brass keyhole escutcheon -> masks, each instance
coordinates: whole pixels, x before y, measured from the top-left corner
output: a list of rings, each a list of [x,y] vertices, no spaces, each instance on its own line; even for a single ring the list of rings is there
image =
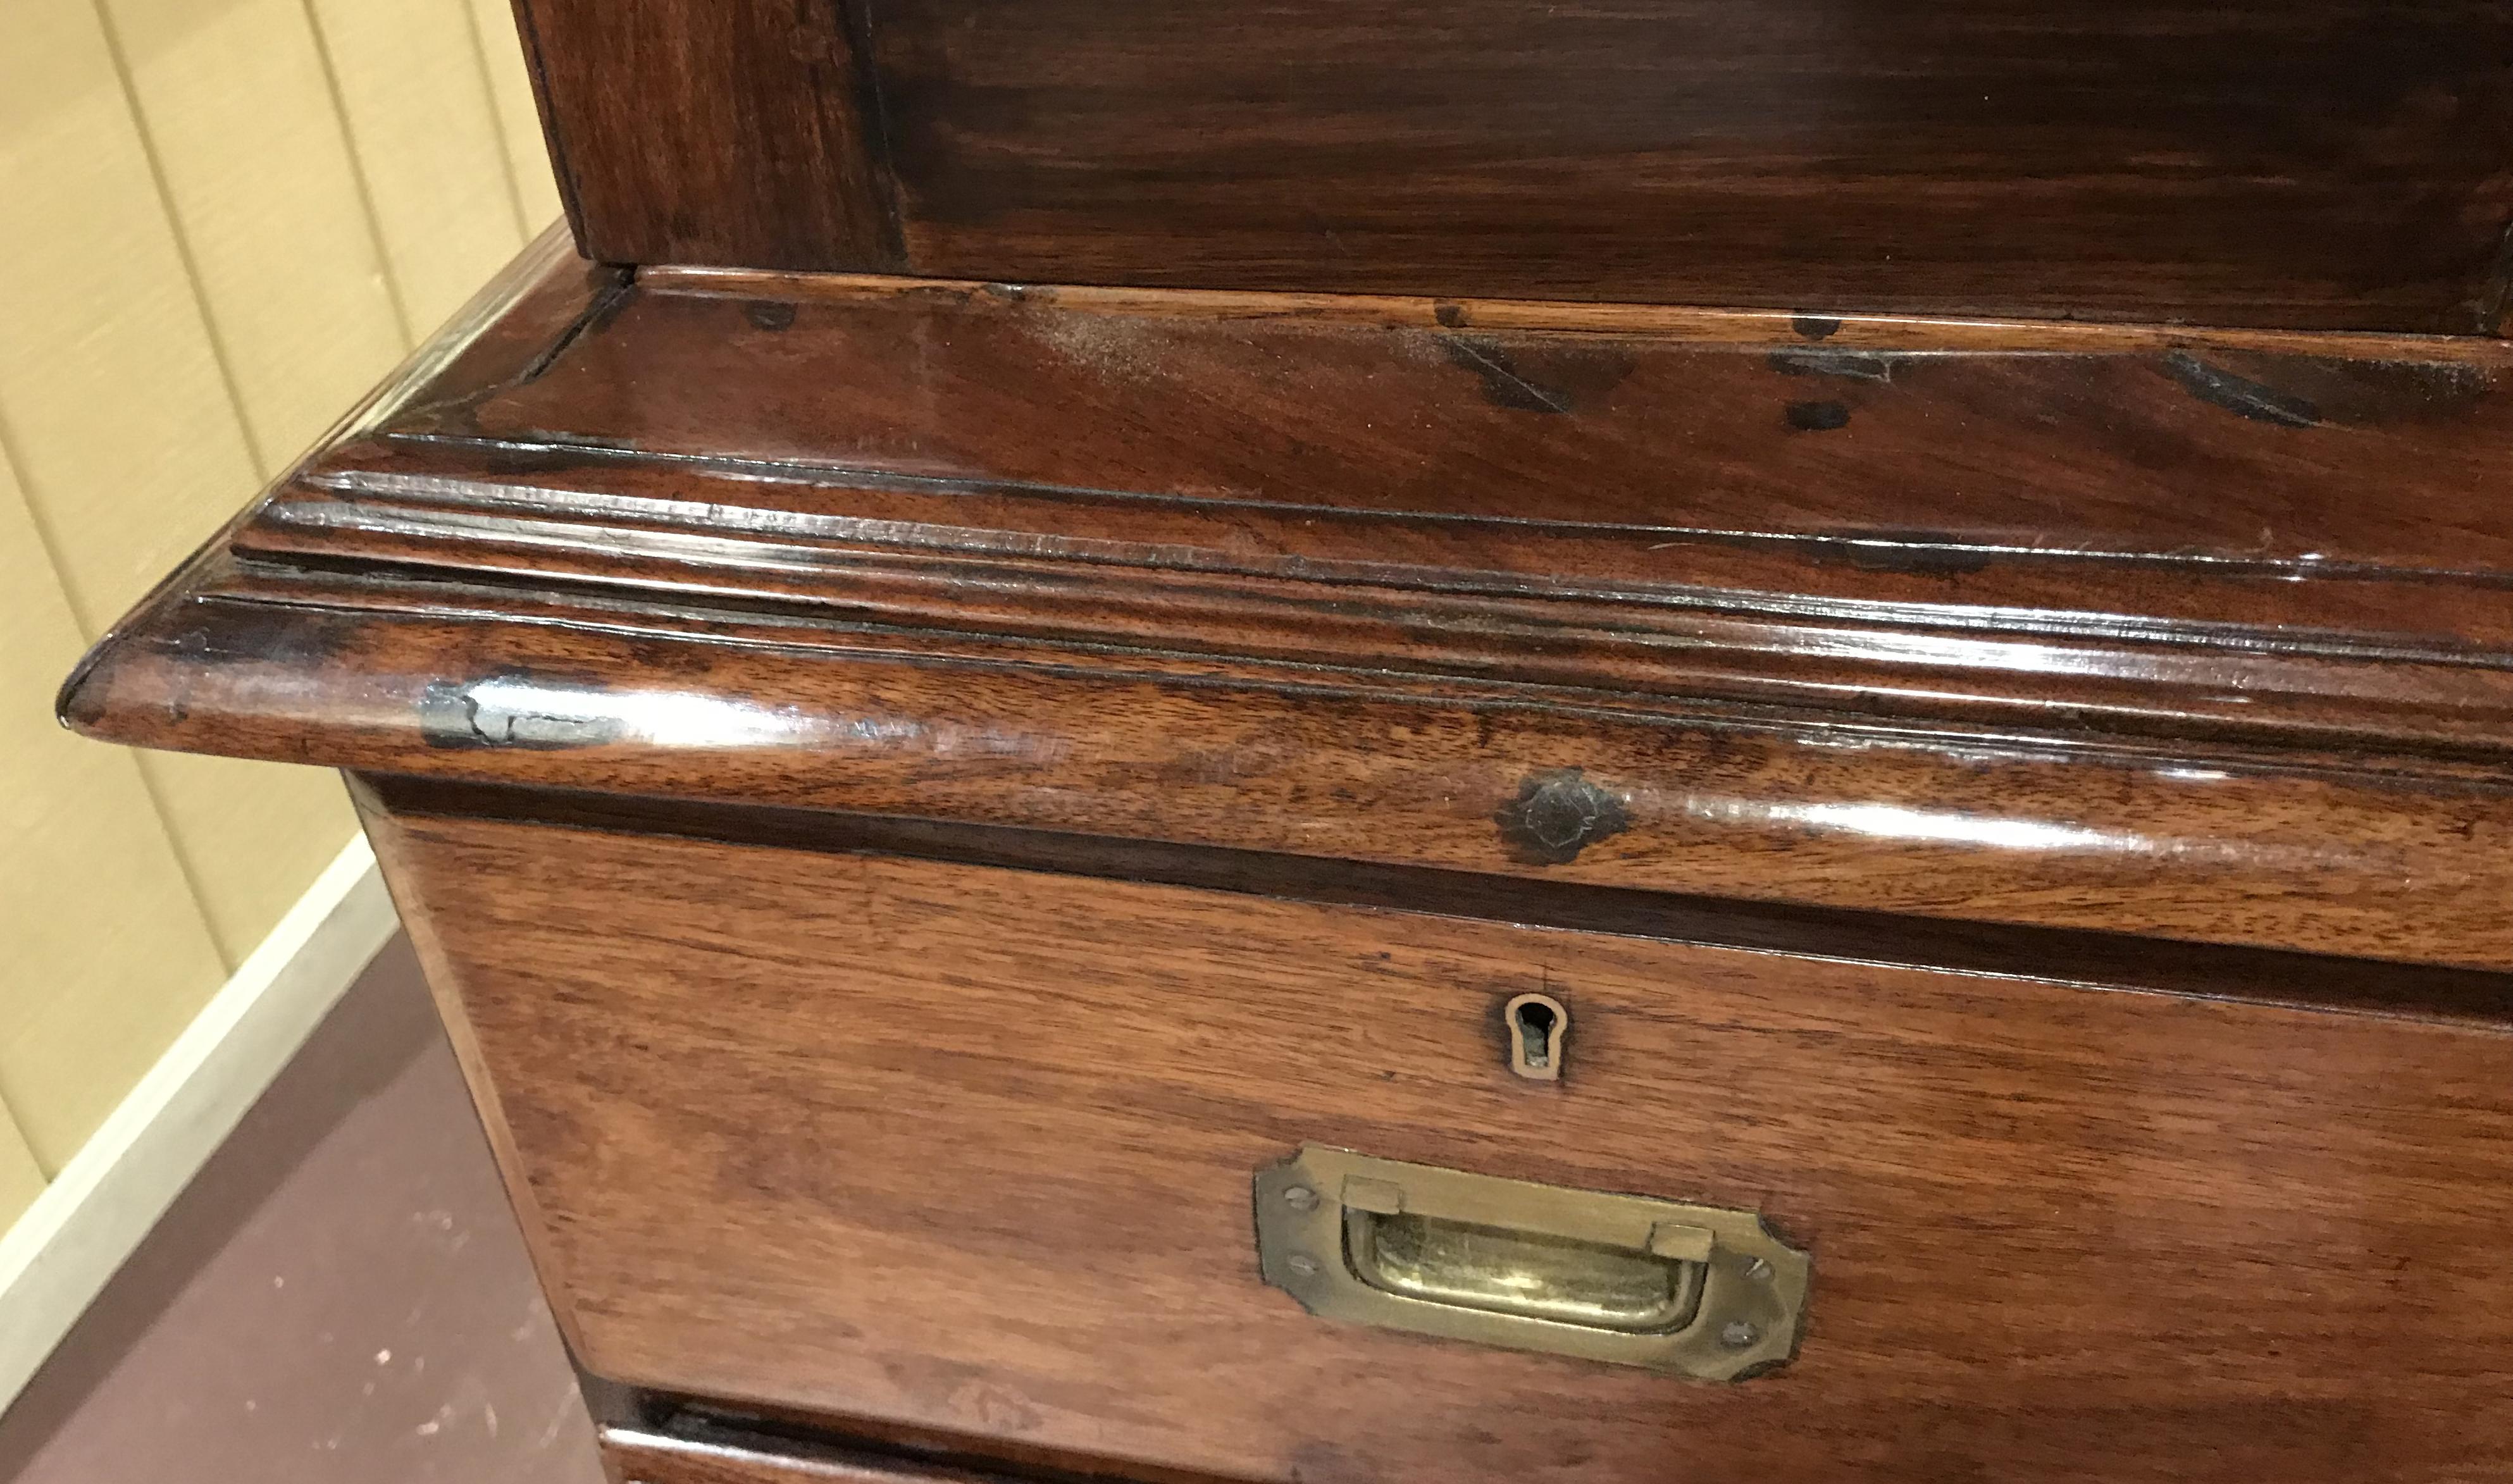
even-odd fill
[[[1533,1081],[1559,1081],[1570,1020],[1568,1008],[1548,994],[1530,992],[1511,998],[1503,1009],[1509,1043],[1509,1066],[1515,1074]]]

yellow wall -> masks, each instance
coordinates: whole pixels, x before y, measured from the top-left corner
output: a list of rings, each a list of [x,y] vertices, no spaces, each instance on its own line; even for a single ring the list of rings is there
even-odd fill
[[[338,781],[314,770],[125,751],[70,738],[50,720],[51,694],[81,649],[256,492],[558,212],[510,16],[498,0],[0,0],[0,1226],[22,1210],[354,831]]]

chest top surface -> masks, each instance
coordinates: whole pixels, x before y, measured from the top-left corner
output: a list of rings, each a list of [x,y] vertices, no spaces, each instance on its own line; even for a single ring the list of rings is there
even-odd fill
[[[2513,534],[2497,458],[2513,414],[2495,342],[1609,309],[1506,302],[1149,294],[585,265],[552,242],[133,619],[64,692],[74,725],[147,744],[620,793],[837,809],[1645,887],[2487,964],[2513,956],[2489,905],[2506,860],[2507,578]]]

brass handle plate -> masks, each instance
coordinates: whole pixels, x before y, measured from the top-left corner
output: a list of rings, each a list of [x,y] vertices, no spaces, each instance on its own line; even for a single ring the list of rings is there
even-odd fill
[[[1257,1244],[1262,1276],[1322,1317],[1492,1344],[1643,1367],[1703,1380],[1738,1381],[1784,1363],[1795,1353],[1811,1266],[1809,1256],[1771,1235],[1755,1213],[1491,1178],[1311,1144],[1288,1161],[1257,1171],[1255,1183]]]

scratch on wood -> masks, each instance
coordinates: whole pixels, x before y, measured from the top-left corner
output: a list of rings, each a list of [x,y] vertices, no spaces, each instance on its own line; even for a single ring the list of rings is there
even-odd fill
[[[1517,373],[1501,350],[1491,344],[1480,345],[1465,337],[1442,336],[1439,341],[1454,362],[1476,373],[1483,382],[1487,397],[1498,406],[1514,409],[1565,415],[1572,410],[1567,395],[1539,386]]]
[[[581,339],[601,332],[628,302],[634,292],[633,272],[622,269],[593,298],[576,319],[548,346],[533,359],[515,379],[515,386],[531,384],[544,375]]]
[[[2298,428],[2316,427],[2322,417],[2314,402],[2210,365],[2188,351],[2175,349],[2164,356],[2165,369],[2189,392],[2207,402],[2251,420]]]
[[[1874,382],[1890,382],[1895,357],[1869,351],[1813,348],[1785,348],[1773,351],[1768,358],[1772,368],[1781,374],[1795,376],[1828,376]]]

